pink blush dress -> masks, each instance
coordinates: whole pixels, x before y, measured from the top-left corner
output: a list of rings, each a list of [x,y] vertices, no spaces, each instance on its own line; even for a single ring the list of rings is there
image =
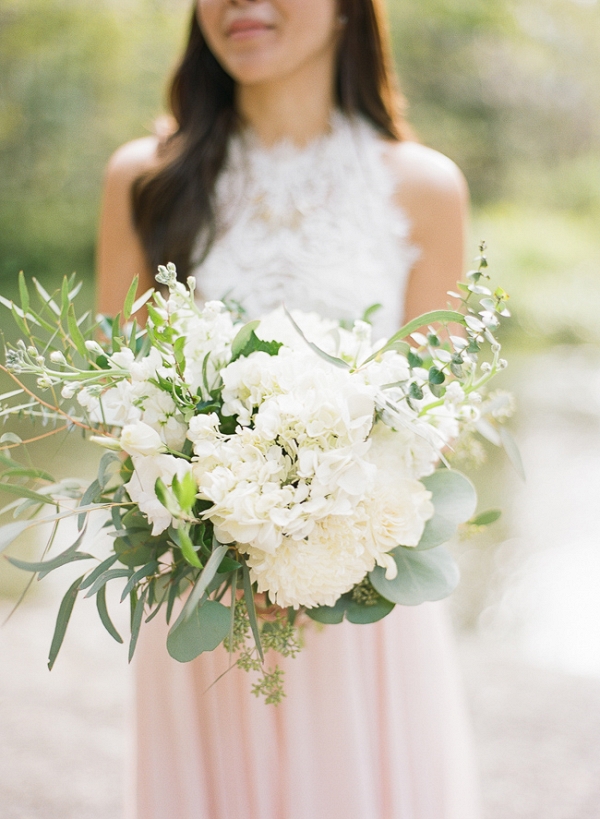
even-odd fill
[[[476,819],[480,817],[469,728],[444,604],[437,603],[411,608],[397,606],[389,617],[375,624],[323,626],[311,623],[303,631],[304,647],[296,659],[277,659],[285,674],[286,699],[278,706],[268,706],[251,694],[252,676],[230,664],[230,657],[222,647],[185,665],[170,659],[165,648],[167,628],[158,616],[142,630],[136,660],[136,768],[130,819]],[[391,334],[400,324],[408,276],[419,251],[408,244],[409,223],[392,201],[399,180],[393,179],[385,159],[386,145],[368,123],[334,114],[329,132],[302,149],[285,142],[266,150],[247,132],[232,138],[216,192],[219,232],[208,256],[196,270],[199,291],[205,299],[234,298],[255,318],[282,304],[334,318],[357,318],[374,302],[384,305],[376,314],[375,337]]]

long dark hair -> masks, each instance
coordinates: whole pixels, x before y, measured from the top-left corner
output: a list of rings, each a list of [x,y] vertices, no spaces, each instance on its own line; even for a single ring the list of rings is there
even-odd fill
[[[213,201],[215,182],[225,160],[228,140],[238,123],[235,101],[235,83],[209,50],[199,25],[194,8],[186,49],[171,81],[169,101],[176,127],[173,133],[159,144],[158,167],[136,179],[132,188],[132,199],[134,223],[141,239],[150,269],[171,260],[176,264],[180,278],[185,279],[190,270],[191,257],[200,235],[202,251],[206,254],[215,236],[215,217]],[[350,115],[359,113],[368,119],[384,137],[397,141],[407,138],[408,130],[403,115],[403,100],[396,86],[380,0],[340,0],[340,13],[346,18],[337,53],[336,102],[341,111]]]

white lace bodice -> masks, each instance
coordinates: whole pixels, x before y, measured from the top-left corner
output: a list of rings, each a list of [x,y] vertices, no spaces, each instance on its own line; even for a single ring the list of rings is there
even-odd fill
[[[217,181],[216,198],[218,235],[205,260],[194,268],[201,297],[207,299],[234,298],[243,305],[251,319],[281,305],[339,319],[358,319],[367,307],[378,302],[384,306],[374,315],[375,335],[389,335],[400,325],[408,273],[419,251],[408,244],[408,221],[392,200],[397,180],[393,180],[384,157],[385,143],[364,120],[350,120],[337,112],[332,118],[331,131],[301,149],[286,141],[264,149],[251,132],[232,137],[225,166]]]

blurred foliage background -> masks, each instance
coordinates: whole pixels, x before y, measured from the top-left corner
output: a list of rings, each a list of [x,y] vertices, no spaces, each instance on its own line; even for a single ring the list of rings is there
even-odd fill
[[[488,239],[491,260],[504,286],[511,291],[519,328],[533,343],[540,340],[581,341],[599,338],[596,318],[600,297],[597,275],[600,264],[600,55],[600,10],[595,0],[424,0],[420,3],[388,0],[394,49],[402,85],[410,102],[409,115],[421,140],[451,156],[465,172],[474,200],[473,255],[479,238]],[[13,294],[18,269],[51,282],[76,269],[91,285],[97,219],[103,169],[111,152],[124,141],[151,132],[154,118],[161,113],[166,78],[185,37],[190,0],[68,0],[59,4],[40,0],[4,0],[0,6],[0,218],[0,292]]]

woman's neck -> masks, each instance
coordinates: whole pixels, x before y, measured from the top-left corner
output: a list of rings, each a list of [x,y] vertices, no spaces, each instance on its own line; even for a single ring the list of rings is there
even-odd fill
[[[334,84],[334,68],[331,60],[312,63],[290,76],[273,81],[252,85],[238,85],[236,103],[243,121],[255,131],[261,143],[267,147],[286,138],[302,147],[329,129],[331,113],[335,105]]]

